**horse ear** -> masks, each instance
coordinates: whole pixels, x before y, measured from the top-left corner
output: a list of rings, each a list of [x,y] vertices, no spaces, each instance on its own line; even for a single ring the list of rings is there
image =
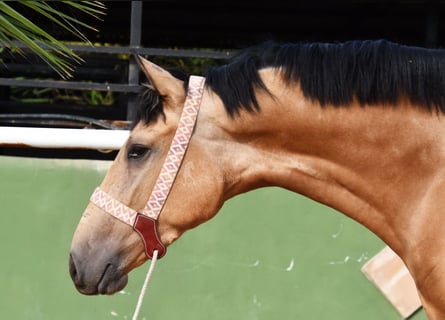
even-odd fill
[[[184,102],[185,98],[184,84],[183,81],[175,77],[168,71],[140,56],[137,56],[136,59],[140,67],[144,73],[151,83],[154,88],[164,99],[169,100],[170,104],[174,106],[178,106],[178,103],[182,108],[182,103]]]

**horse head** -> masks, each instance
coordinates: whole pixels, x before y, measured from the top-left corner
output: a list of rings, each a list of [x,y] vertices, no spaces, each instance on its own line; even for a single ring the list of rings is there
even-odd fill
[[[175,134],[186,97],[186,86],[184,82],[158,66],[140,57],[140,65],[150,82],[149,91],[154,98],[147,99],[148,105],[143,106],[129,138],[121,149],[106,175],[100,187],[104,192],[124,205],[139,211],[143,209],[154,186]],[[95,204],[90,202],[83,214],[72,241],[70,256],[70,274],[78,290],[85,294],[112,294],[122,289],[127,284],[127,274],[148,259],[141,238],[133,228],[117,219]],[[215,161],[215,156],[223,152],[220,148],[221,142],[215,135],[218,130],[198,125],[189,144],[187,152],[174,182],[168,199],[156,224],[157,234],[163,245],[168,246],[181,236],[184,232],[200,224],[214,216],[223,203],[223,190],[227,185],[221,161]],[[205,108],[214,107],[212,101],[218,101],[215,97],[211,98],[207,92],[203,97],[202,103]],[[207,118],[207,111],[199,113],[199,120]]]

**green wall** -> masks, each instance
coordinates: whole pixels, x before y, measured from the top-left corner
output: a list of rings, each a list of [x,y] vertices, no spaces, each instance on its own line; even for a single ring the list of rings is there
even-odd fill
[[[166,257],[159,261],[141,312],[141,319],[184,320],[195,319],[306,319],[353,320],[401,319],[394,309],[360,271],[362,265],[385,246],[382,242],[361,226],[333,210],[290,192],[275,188],[267,188],[246,194],[229,201],[213,220],[187,233],[169,249]],[[77,293],[68,274],[68,255],[72,235],[92,191],[101,182],[107,163],[90,161],[44,160],[8,157],[0,157],[0,256],[0,310],[2,319],[130,319],[137,299],[148,264],[131,273],[129,284],[124,291],[113,296],[88,297]],[[415,320],[427,319],[422,311],[411,318]]]

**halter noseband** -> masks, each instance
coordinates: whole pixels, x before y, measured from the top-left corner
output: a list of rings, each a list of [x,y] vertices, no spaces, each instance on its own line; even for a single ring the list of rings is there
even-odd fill
[[[164,257],[166,250],[166,246],[162,243],[158,233],[158,218],[165,203],[181,164],[189,143],[196,121],[202,98],[205,78],[196,76],[190,76],[186,99],[179,123],[169,150],[149,199],[144,208],[139,212],[125,205],[112,197],[98,187],[97,187],[89,200],[101,209],[131,226],[141,237],[143,241],[146,255],[150,260],[153,256],[154,249],[158,251],[158,258]]]

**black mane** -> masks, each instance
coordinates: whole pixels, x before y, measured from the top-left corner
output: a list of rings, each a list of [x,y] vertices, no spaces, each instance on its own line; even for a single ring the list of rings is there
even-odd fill
[[[209,69],[206,75],[206,86],[212,89],[222,100],[229,115],[235,116],[243,109],[250,111],[260,110],[260,106],[255,95],[255,90],[267,90],[259,75],[259,69],[270,67],[277,68],[283,71],[285,81],[289,84],[298,83],[306,97],[323,105],[346,106],[355,100],[362,105],[379,104],[394,105],[402,98],[407,98],[410,102],[431,111],[445,113],[445,50],[437,50],[405,46],[383,40],[376,41],[352,41],[338,44],[321,43],[281,44],[270,42],[241,51],[226,65]],[[141,121],[148,123],[163,115],[162,99],[156,91],[149,89],[145,93],[133,125]],[[172,74],[181,79],[187,86],[187,76],[173,71]]]
[[[287,44],[267,43],[242,51],[227,65],[210,69],[206,76],[206,84],[220,96],[228,113],[232,116],[238,114],[242,108],[250,111],[259,110],[260,106],[255,96],[255,89],[267,90],[257,72],[262,68],[272,67],[282,69],[286,83],[299,83],[306,97],[323,105],[346,106],[356,99],[361,105],[378,104],[394,105],[404,96],[412,102],[427,109],[445,113],[445,51],[406,46],[380,40],[378,41],[352,41],[339,44],[314,43],[300,44]]]

